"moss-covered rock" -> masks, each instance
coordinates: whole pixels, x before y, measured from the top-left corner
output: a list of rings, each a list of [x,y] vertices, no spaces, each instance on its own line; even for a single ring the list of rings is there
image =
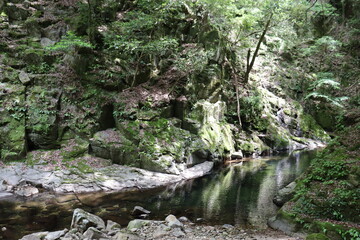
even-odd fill
[[[309,138],[314,138],[318,140],[324,141],[326,142],[330,140],[330,138],[329,136],[319,124],[317,124],[317,123],[311,115],[307,114],[304,114],[300,116],[300,128],[303,133],[303,135]]]
[[[24,104],[25,92],[25,87],[19,85],[15,85],[4,83],[0,83],[0,102],[1,105],[0,110],[0,148],[1,154],[0,158],[5,160],[9,160],[16,159],[23,157],[26,151],[27,147],[26,143],[25,122],[25,118],[26,108]]]
[[[136,146],[132,144],[132,142],[127,139],[121,134],[115,130],[111,129],[97,132],[91,140],[90,138],[90,152],[96,156],[107,159],[112,159],[113,163],[120,164],[137,166],[136,162],[138,158],[137,150]]]
[[[325,235],[321,233],[314,233],[310,234],[306,236],[306,240],[329,240],[329,238]]]
[[[190,118],[194,120],[196,127],[197,123],[196,122],[200,123],[199,135],[206,145],[211,152],[217,152],[221,154],[219,155],[229,154],[235,151],[234,144],[233,136],[231,126],[225,121],[226,103],[221,101],[215,103],[211,103],[204,100],[200,100],[194,105],[193,110],[189,113]]]
[[[31,88],[30,88],[27,94],[28,95],[26,101],[28,105],[33,107],[28,109],[27,116],[28,117],[27,122],[28,136],[29,144],[31,148],[40,149],[50,149],[57,148],[60,146],[58,142],[58,113],[59,99],[61,94],[59,89],[51,89],[50,91],[44,87],[40,86],[36,86]]]

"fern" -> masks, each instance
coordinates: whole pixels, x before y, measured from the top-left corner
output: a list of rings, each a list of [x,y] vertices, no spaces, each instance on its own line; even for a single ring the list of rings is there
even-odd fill
[[[340,83],[333,79],[321,79],[317,81],[312,84],[312,89],[316,89],[324,87],[329,87],[333,89],[340,89]]]
[[[312,92],[306,96],[305,99],[306,100],[310,99],[317,100],[329,103],[333,105],[338,107],[342,108],[345,106],[341,103],[348,100],[348,97],[332,97],[328,95],[323,94],[318,92]]]
[[[69,51],[71,48],[76,46],[81,47],[93,48],[95,47],[81,37],[77,36],[74,32],[70,31],[68,31],[66,35],[62,37],[60,41],[53,46],[49,46],[45,48],[46,50],[55,51]]]

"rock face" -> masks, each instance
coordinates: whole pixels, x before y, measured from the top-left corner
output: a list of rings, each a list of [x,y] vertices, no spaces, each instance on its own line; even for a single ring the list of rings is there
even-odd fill
[[[27,146],[26,147],[25,126],[25,114],[26,110],[25,103],[25,87],[21,85],[18,85],[0,82],[0,100],[2,100],[2,104],[0,108],[0,152],[1,154],[0,159],[9,160],[18,158],[24,156]]]
[[[241,117],[247,127],[240,130],[234,116],[233,92],[229,91],[230,73],[220,65],[221,59],[209,59],[204,62],[215,62],[206,65],[201,74],[190,74],[188,80],[174,88],[173,80],[179,77],[171,64],[156,63],[156,71],[146,62],[131,79],[122,75],[131,73],[130,69],[124,68],[122,60],[101,50],[104,62],[95,57],[97,53],[79,36],[84,36],[88,31],[78,6],[71,1],[61,1],[54,4],[50,1],[37,2],[33,1],[1,0],[0,7],[5,14],[0,15],[1,42],[5,42],[0,47],[6,54],[0,58],[0,142],[1,160],[10,160],[23,158],[28,153],[37,149],[48,150],[50,155],[55,148],[67,151],[64,142],[81,138],[90,148],[78,155],[84,155],[88,152],[96,157],[109,159],[115,164],[126,165],[162,173],[181,175],[184,170],[205,162],[221,163],[224,158],[242,158],[242,153],[260,155],[272,150],[279,151],[304,148],[314,144],[308,138],[327,140],[326,135],[309,116],[304,117],[303,108],[296,102],[287,98],[278,87],[256,86],[257,91],[249,90],[249,97],[240,98],[243,112]],[[122,21],[122,12],[132,11],[130,4],[118,3],[110,4],[106,1],[98,1],[101,18],[106,16],[105,25],[95,34],[100,48],[108,50],[103,44],[109,28],[113,21]],[[217,35],[215,29],[213,39],[207,37],[201,38],[205,46],[212,48]],[[60,160],[66,163],[72,161],[75,156],[63,154]],[[198,32],[192,32],[189,36],[189,43],[198,38]],[[196,23],[189,23],[189,29],[199,29]],[[72,46],[62,49],[63,41],[67,41]],[[173,32],[180,32],[184,30],[180,25]],[[189,10],[181,13],[191,18]],[[75,21],[64,21],[70,17]],[[216,58],[223,58],[220,52]],[[162,81],[155,81],[159,77]]]

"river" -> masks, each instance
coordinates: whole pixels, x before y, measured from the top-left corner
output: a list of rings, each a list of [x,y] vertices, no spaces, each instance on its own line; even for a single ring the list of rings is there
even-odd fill
[[[142,191],[135,191],[119,193],[96,193],[81,195],[67,195],[57,196],[44,194],[40,197],[7,201],[0,201],[0,239],[8,240],[17,239],[26,234],[39,231],[52,231],[69,228],[73,209],[79,207],[101,217],[105,220],[109,219],[117,222],[125,226],[134,217],[130,214],[134,206],[141,206],[151,211],[149,218],[162,220],[169,214],[173,214],[179,217],[184,215],[191,220],[211,225],[224,224],[230,224],[240,226],[244,228],[266,228],[267,219],[275,214],[278,208],[272,201],[277,191],[291,182],[307,169],[316,151],[307,151],[272,157],[266,157],[224,166],[210,175],[200,178],[157,189]]]

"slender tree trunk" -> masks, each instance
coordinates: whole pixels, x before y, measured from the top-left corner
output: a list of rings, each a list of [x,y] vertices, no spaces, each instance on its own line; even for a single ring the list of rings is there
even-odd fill
[[[241,111],[240,98],[239,89],[239,85],[238,76],[235,69],[235,65],[234,63],[230,61],[230,65],[232,76],[234,83],[235,91],[236,95],[237,109],[237,115],[239,123],[239,129],[242,130],[242,124],[240,112]]]
[[[271,14],[268,21],[267,22],[258,42],[254,53],[252,57],[251,61],[249,64],[250,58],[250,56],[251,52],[249,48],[247,59],[247,68],[246,70],[244,82],[247,83],[249,79],[249,76],[250,72],[252,69],[256,58],[262,42],[268,30],[273,14]]]
[[[239,87],[237,82],[236,80],[235,87],[236,92],[237,104],[237,115],[239,123],[239,129],[242,130],[242,124],[240,112],[241,108],[240,101],[239,91]]]
[[[95,28],[96,28],[94,19],[96,3],[95,2],[95,6],[93,3],[92,0],[87,0],[88,5],[89,17],[88,16],[89,24],[89,40],[91,44],[95,46],[96,45],[95,34]]]

